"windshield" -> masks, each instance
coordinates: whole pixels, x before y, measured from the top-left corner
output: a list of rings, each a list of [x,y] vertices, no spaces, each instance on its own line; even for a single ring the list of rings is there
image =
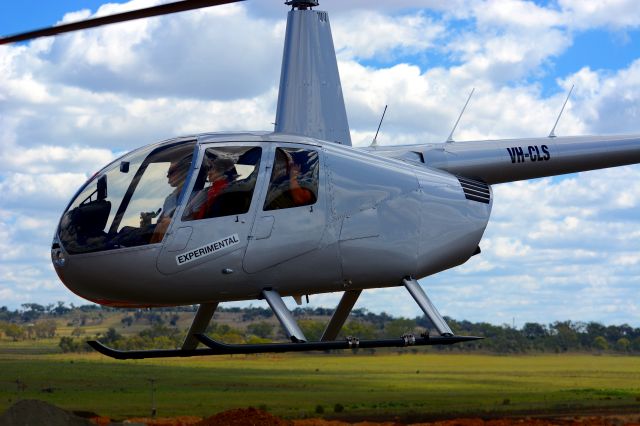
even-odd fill
[[[162,240],[180,200],[181,195],[191,163],[195,142],[182,142],[172,145],[148,148],[125,156],[96,175],[88,182],[71,203],[60,222],[59,235],[62,244],[69,253],[83,253],[115,249],[156,243]]]

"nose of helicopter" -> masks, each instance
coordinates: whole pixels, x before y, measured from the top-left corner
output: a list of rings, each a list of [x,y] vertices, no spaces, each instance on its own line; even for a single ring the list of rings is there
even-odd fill
[[[70,254],[58,243],[54,242],[51,251],[52,264],[59,278],[66,287],[75,294],[90,301],[103,305],[119,307],[140,307],[163,304],[159,301],[155,300],[161,291],[163,285],[162,278],[154,267],[159,249],[158,245],[137,250],[127,250],[119,252],[103,252],[83,254]]]
[[[63,250],[57,237],[55,237],[51,249],[51,257],[52,263],[57,274],[60,280],[64,283],[64,267],[67,261],[67,254]]]

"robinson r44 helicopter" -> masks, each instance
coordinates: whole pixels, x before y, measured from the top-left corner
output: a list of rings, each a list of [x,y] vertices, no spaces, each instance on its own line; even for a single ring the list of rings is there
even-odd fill
[[[52,261],[59,278],[72,292],[98,304],[117,307],[150,307],[200,304],[182,348],[122,352],[92,341],[91,346],[105,355],[120,359],[450,344],[479,338],[455,335],[416,280],[459,265],[480,252],[479,244],[492,210],[492,184],[636,163],[640,162],[640,136],[549,137],[524,139],[440,143],[404,146],[356,148],[352,146],[327,12],[315,10],[318,0],[290,0],[274,132],[208,133],[170,139],[134,150],[104,167],[78,190],[62,215],[51,248]],[[435,333],[379,340],[337,339],[340,330],[363,289],[395,286],[405,287],[432,323]],[[204,334],[219,302],[266,299],[291,341],[284,343],[231,345],[213,340]],[[229,3],[239,0],[187,0],[44,29],[0,39],[2,44],[107,24]],[[299,302],[306,295],[340,291],[344,293],[319,342],[309,342],[281,298],[290,295]]]

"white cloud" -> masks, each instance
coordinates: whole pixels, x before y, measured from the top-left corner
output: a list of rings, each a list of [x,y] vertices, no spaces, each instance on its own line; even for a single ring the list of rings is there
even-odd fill
[[[565,17],[566,22],[573,27],[581,29],[600,27],[609,27],[616,29],[638,28],[640,25],[640,10],[636,1],[632,0],[607,0],[593,1],[571,0],[559,0],[558,3]]]
[[[88,176],[76,173],[64,173],[60,171],[56,173],[28,174],[22,173],[14,173],[9,175],[0,182],[0,193],[2,197],[4,207],[9,207],[44,209],[54,206],[64,207],[64,202],[70,199],[77,189],[87,180]]]
[[[590,127],[596,132],[607,133],[625,133],[637,131],[637,123],[640,117],[640,59],[636,59],[629,67],[619,70],[614,73],[607,71],[594,71],[588,68],[583,68],[573,75],[569,75],[564,79],[565,85],[574,81],[578,89],[576,93],[576,101],[572,108],[591,123]]]
[[[249,18],[245,6],[232,4],[144,20],[140,20],[74,33],[56,38],[46,51],[33,52],[42,62],[37,72],[52,83],[60,83],[101,92],[115,92],[149,98],[160,96],[206,99],[234,99],[250,97],[264,93],[277,80],[284,32],[284,21]],[[97,14],[113,13],[131,8],[134,2],[123,4],[111,4],[100,8]],[[236,31],[240,28],[251,30]]]
[[[442,23],[436,22],[420,13],[395,17],[386,16],[376,11],[359,11],[335,20],[333,36],[336,51],[339,58],[343,60],[355,58],[365,59],[374,58],[378,61],[389,62],[397,56],[420,53],[435,46],[436,40],[444,34],[445,27]]]
[[[492,249],[498,257],[507,258],[521,257],[525,256],[531,251],[530,247],[524,244],[520,240],[511,238],[503,237],[499,237],[494,240],[491,240]]]
[[[13,146],[6,147],[0,155],[0,164],[4,173],[11,172],[20,172],[33,174],[48,173],[56,173],[62,170],[74,170],[87,172],[96,171],[114,158],[114,154],[110,150],[93,148],[50,146],[45,145],[32,148],[28,148]]]
[[[560,14],[556,10],[536,5],[534,2],[514,0],[489,0],[491,1],[477,2],[473,6],[474,15],[479,25],[484,28],[507,28],[519,31],[532,31],[536,33],[542,29],[558,25],[562,22]]]
[[[64,205],[85,179],[120,152],[172,136],[207,131],[273,128],[286,8],[271,2],[252,2],[119,25],[0,49],[0,253],[0,295],[7,304],[77,299],[60,286],[47,259],[51,235]],[[321,8],[330,11],[345,98],[355,145],[369,145],[385,104],[390,104],[378,141],[383,144],[438,142],[445,140],[472,86],[477,90],[454,136],[456,140],[547,135],[572,82],[577,87],[558,127],[557,134],[640,132],[638,121],[640,94],[640,59],[621,70],[604,70],[587,66],[572,75],[554,75],[558,87],[545,87],[536,79],[554,71],[553,61],[570,49],[576,33],[594,28],[633,29],[640,23],[638,6],[633,1],[585,2],[563,0],[545,7],[526,1],[398,1],[372,6],[370,2],[323,0]],[[422,280],[441,312],[452,317],[503,323],[563,319],[593,319],[608,322],[632,322],[640,310],[637,294],[640,279],[639,240],[640,170],[638,166],[496,186],[493,216],[481,245],[484,252],[462,267]],[[398,315],[417,316],[418,310],[402,287],[365,292],[357,306]],[[157,3],[137,1],[102,6],[95,16]],[[313,303],[332,306],[339,295],[312,295]],[[65,15],[64,21],[89,15],[85,12]]]

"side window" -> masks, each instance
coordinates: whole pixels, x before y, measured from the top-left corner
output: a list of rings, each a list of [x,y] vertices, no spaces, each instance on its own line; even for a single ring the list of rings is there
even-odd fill
[[[317,199],[318,191],[318,177],[319,171],[318,152],[313,150],[293,148],[277,148],[272,172],[264,206],[264,211],[290,208],[315,204]]]
[[[219,148],[208,148],[205,152],[203,163],[182,217],[183,221],[197,220],[231,215],[244,214],[249,210],[258,174],[261,155],[261,147],[221,147]]]

